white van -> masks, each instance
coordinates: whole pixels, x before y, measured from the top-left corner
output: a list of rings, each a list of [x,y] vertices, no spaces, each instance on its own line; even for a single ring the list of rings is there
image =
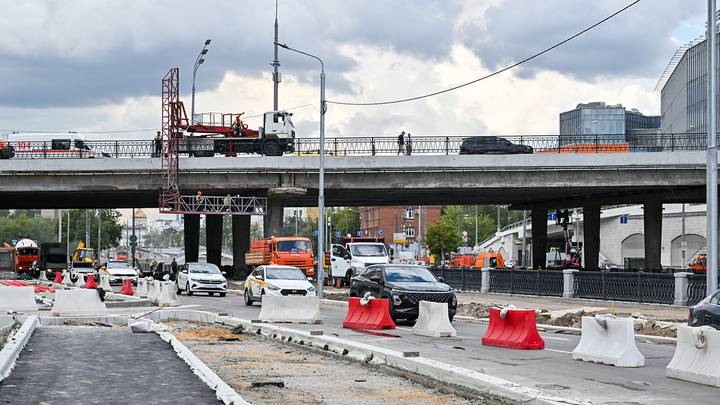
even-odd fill
[[[333,244],[331,246],[330,282],[337,287],[341,287],[343,283],[350,285],[350,279],[358,274],[368,266],[376,264],[388,264],[390,260],[386,247],[383,243],[366,242],[352,242],[345,245]]]
[[[27,158],[92,158],[104,156],[105,155],[94,151],[88,146],[86,136],[73,132],[66,133],[10,133],[5,137],[8,144],[14,148],[15,156]]]

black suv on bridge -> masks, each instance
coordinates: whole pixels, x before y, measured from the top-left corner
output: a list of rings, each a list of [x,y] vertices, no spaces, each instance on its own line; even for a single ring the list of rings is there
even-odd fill
[[[477,136],[464,139],[460,147],[460,154],[529,154],[533,153],[533,147],[526,145],[516,144],[504,138],[495,136]]]
[[[419,301],[428,301],[448,304],[448,314],[451,322],[457,310],[457,299],[452,288],[443,282],[442,278],[438,279],[425,267],[412,265],[390,264],[368,266],[362,273],[352,278],[349,293],[351,297],[362,297],[368,291],[374,298],[388,298],[390,302],[390,310],[393,320],[401,319],[414,320],[418,317]]]

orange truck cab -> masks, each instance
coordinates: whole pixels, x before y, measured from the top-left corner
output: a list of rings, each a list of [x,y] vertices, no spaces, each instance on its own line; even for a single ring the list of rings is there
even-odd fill
[[[16,251],[16,267],[15,271],[18,273],[32,274],[30,275],[37,276],[37,265],[39,261],[39,250],[36,242],[29,239],[22,239],[16,243],[15,247]]]
[[[251,242],[251,251],[246,254],[246,263],[251,269],[258,266],[271,264],[293,266],[298,268],[304,272],[308,277],[312,277],[316,274],[314,269],[315,263],[310,239],[303,237],[273,237],[269,239],[258,240]]]
[[[696,273],[705,273],[707,269],[706,263],[707,257],[706,259],[706,254],[699,254],[694,258],[690,264],[690,270]]]
[[[488,267],[500,269],[501,268],[506,268],[503,256],[497,252],[490,252],[488,253],[482,253],[477,256],[473,267],[479,268]]]

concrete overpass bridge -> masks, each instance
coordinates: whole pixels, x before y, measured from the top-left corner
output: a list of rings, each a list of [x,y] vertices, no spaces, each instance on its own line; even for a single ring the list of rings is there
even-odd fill
[[[543,224],[548,209],[583,207],[585,214],[585,248],[587,263],[598,263],[591,256],[599,250],[600,206],[630,203],[645,204],[646,265],[659,268],[660,244],[652,235],[660,235],[662,202],[703,202],[705,197],[705,151],[676,151],[671,152],[572,154],[366,156],[326,156],[326,202],[328,206],[447,204],[504,204],[531,210],[535,224]],[[0,208],[125,208],[157,206],[159,189],[163,183],[160,158],[117,159],[99,158],[95,159],[17,159],[0,161]],[[248,156],[233,158],[181,158],[179,164],[179,186],[182,194],[193,194],[199,190],[208,195],[231,194],[269,196],[269,233],[275,233],[282,226],[282,206],[315,206],[317,199],[317,176],[318,158],[311,156],[293,156],[271,157]],[[544,263],[546,225],[533,227],[534,263]],[[271,191],[289,188],[305,190],[303,194],[276,195]],[[238,232],[249,230],[249,219],[238,217]]]

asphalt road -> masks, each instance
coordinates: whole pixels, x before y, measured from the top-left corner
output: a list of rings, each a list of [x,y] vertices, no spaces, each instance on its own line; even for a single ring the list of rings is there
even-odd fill
[[[718,392],[716,388],[665,378],[665,368],[673,356],[675,346],[641,343],[637,345],[646,358],[646,366],[639,368],[620,368],[572,360],[571,352],[579,342],[579,336],[553,333],[541,333],[547,349],[538,351],[522,351],[483,346],[480,342],[486,327],[479,323],[456,320],[453,324],[459,335],[455,338],[430,338],[411,334],[412,324],[399,324],[397,329],[378,334],[370,334],[342,328],[342,322],[346,312],[345,308],[322,306],[323,325],[284,325],[288,327],[305,330],[322,328],[326,334],[332,334],[347,339],[401,351],[419,351],[421,356],[500,377],[559,396],[590,401],[601,404],[667,404],[690,403],[704,404],[717,403]],[[181,299],[184,304],[197,305],[196,309],[223,312],[246,319],[256,319],[260,309],[258,302],[252,307],[245,307],[242,296],[230,294],[223,298],[217,296],[197,295],[190,297],[182,295]]]

